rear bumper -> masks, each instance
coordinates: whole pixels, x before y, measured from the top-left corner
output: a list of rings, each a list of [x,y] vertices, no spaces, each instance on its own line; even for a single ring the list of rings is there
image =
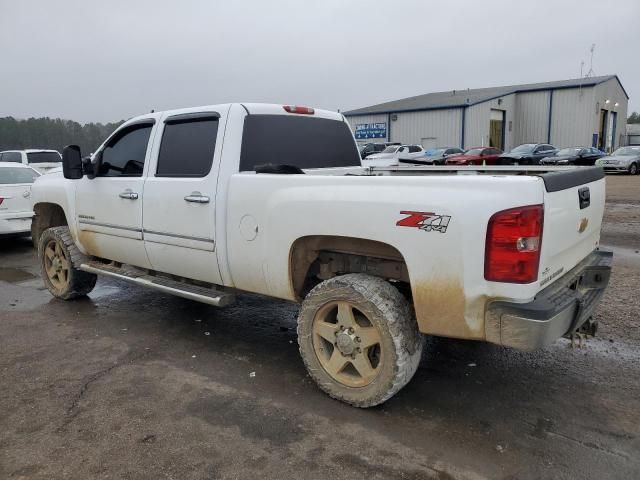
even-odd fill
[[[619,165],[616,166],[612,165],[603,165],[602,167],[605,172],[626,172],[629,170],[629,166]]]
[[[596,250],[570,271],[540,292],[532,302],[521,304],[499,301],[490,302],[486,312],[485,323],[487,341],[523,350],[533,350],[546,346],[561,337],[577,329],[590,318],[609,282],[613,253],[608,251]]]

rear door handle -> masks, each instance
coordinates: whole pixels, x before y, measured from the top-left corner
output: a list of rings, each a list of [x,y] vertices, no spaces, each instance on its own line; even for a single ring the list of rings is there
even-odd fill
[[[210,197],[208,196],[203,195],[199,192],[192,192],[191,194],[184,197],[184,201],[195,203],[206,204],[210,202]]]
[[[133,200],[137,200],[138,198],[138,193],[130,191],[131,190],[127,190],[125,191],[120,193],[119,196],[120,198]]]

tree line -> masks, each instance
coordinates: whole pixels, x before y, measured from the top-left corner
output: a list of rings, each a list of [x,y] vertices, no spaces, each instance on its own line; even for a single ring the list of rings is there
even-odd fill
[[[627,123],[632,124],[639,124],[640,122],[640,113],[636,112],[634,112],[628,117],[627,122]]]
[[[11,117],[0,118],[0,151],[7,150],[32,148],[53,149],[61,152],[66,145],[75,144],[80,145],[83,155],[94,152],[97,148],[123,121],[105,124],[99,123],[87,123],[83,125],[77,122],[58,118],[54,119],[46,117],[41,118],[18,119]]]

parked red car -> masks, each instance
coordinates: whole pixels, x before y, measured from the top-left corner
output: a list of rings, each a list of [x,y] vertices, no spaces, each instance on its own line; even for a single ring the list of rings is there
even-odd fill
[[[497,165],[499,156],[503,153],[501,149],[490,147],[473,147],[465,152],[463,155],[454,156],[446,159],[446,164],[449,165]]]

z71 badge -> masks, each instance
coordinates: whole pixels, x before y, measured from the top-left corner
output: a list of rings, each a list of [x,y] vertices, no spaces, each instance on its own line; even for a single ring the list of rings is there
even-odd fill
[[[451,216],[441,215],[431,212],[400,211],[400,214],[407,216],[396,223],[397,226],[406,227],[411,227],[426,231],[436,231],[441,233],[445,233],[451,218]]]

